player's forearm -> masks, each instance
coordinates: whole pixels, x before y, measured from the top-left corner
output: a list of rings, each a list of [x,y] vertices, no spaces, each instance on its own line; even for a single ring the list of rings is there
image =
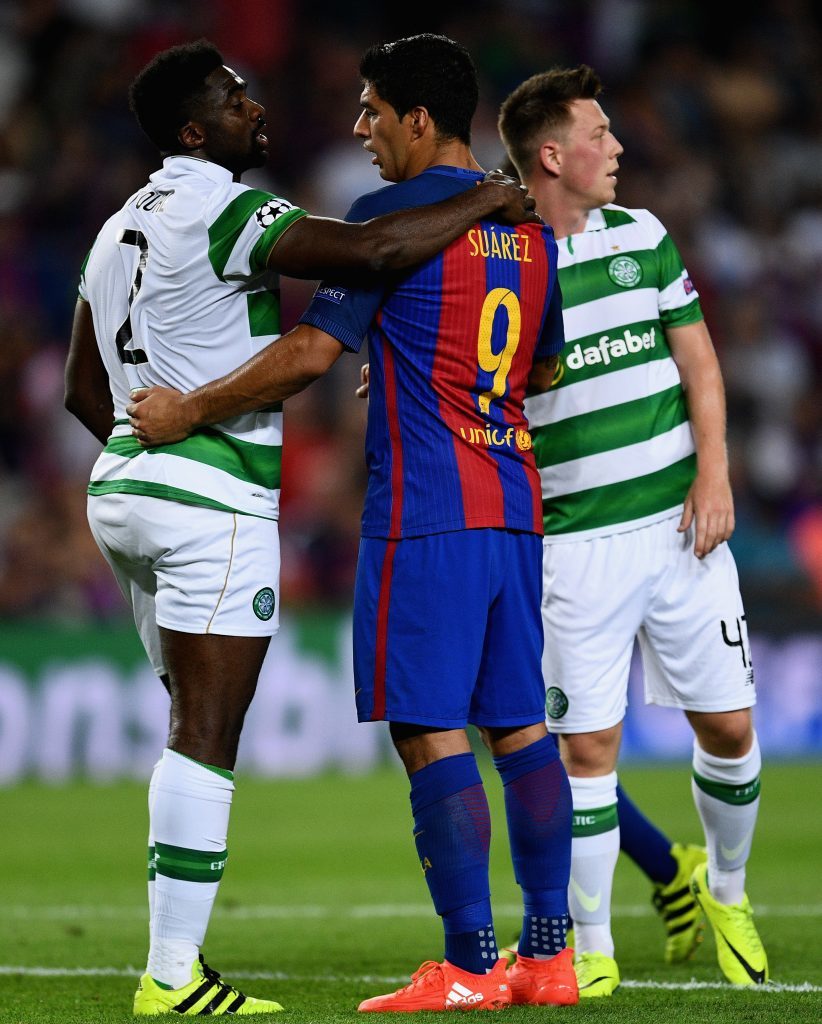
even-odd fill
[[[268,267],[291,277],[315,279],[403,270],[427,260],[443,249],[481,219],[492,218],[510,224],[533,220],[533,202],[518,186],[490,181],[436,204],[388,214],[360,223],[351,223],[325,218],[305,217],[295,221],[281,237],[269,254]]]
[[[65,408],[77,418],[104,446],[111,433],[114,419],[113,404],[109,393],[95,397],[87,393],[83,393],[67,388],[64,399]]]
[[[112,430],[114,416],[113,404],[107,374],[97,345],[90,306],[84,299],[77,299],[68,354],[65,369],[64,406],[104,445]]]
[[[726,442],[726,407],[723,383],[717,366],[715,371],[704,371],[694,374],[685,389],[686,399],[696,449],[698,472],[728,478],[728,460]]]
[[[259,410],[283,401],[302,390],[324,373],[342,352],[340,343],[322,332],[303,324],[268,346],[241,366],[227,375],[187,393],[180,400],[181,414],[189,431],[239,415]]]

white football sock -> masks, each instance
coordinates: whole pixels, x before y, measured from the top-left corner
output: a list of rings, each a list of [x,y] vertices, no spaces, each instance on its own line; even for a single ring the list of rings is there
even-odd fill
[[[181,987],[192,981],[192,967],[199,954],[226,860],[226,840],[231,801],[234,788],[231,772],[205,765],[166,748],[153,778],[155,793],[151,814],[151,833],[154,839],[156,871],[149,957],[147,971],[155,981],[173,988]]]
[[[620,844],[617,810],[617,773],[613,772],[605,776],[590,778],[570,777],[573,800],[573,826],[571,880],[569,891],[569,907],[574,926],[576,953],[596,951],[612,957],[615,950],[610,927],[610,911],[613,876]]]
[[[721,758],[705,753],[694,740],[692,790],[694,801],[702,823],[708,852],[708,884],[711,895],[723,904],[737,904],[743,899],[745,884],[745,865],[749,856],[759,808],[761,754],[756,735],[748,754],[738,759]]]
[[[149,911],[149,928],[150,930],[154,911],[155,873],[156,874],[154,859],[154,838],[151,823],[154,801],[156,794],[156,777],[162,761],[160,760],[155,764],[149,784],[148,795],[149,823],[148,848],[148,876],[147,887]]]

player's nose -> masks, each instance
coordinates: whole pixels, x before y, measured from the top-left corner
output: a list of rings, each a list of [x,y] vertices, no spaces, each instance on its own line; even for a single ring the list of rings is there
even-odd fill
[[[356,121],[353,130],[354,137],[363,138],[370,138],[370,132],[368,128],[368,122],[365,111],[362,111]]]

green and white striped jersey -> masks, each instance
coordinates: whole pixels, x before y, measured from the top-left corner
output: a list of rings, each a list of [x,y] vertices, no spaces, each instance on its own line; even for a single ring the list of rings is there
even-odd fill
[[[280,335],[279,278],[266,267],[269,253],[282,233],[306,212],[269,193],[233,182],[231,172],[217,164],[191,157],[171,156],[102,228],[82,269],[79,296],[90,303],[96,337],[109,377],[115,412],[114,431],[93,469],[88,493],[95,495],[122,491],[276,519],[278,515],[282,437],[282,407],[232,418],[176,444],[143,451],[132,437],[125,410],[132,388],[162,384],[187,392],[236,368]]]
[[[590,214],[584,231],[559,240],[559,280],[562,292],[566,341],[552,390],[525,401],[541,478],[545,535],[549,541],[569,541],[629,530],[673,516],[681,509],[696,468],[695,449],[679,374],[665,337],[665,329],[699,321],[702,316],[697,294],[674,244],[661,223],[649,211],[608,205]]]

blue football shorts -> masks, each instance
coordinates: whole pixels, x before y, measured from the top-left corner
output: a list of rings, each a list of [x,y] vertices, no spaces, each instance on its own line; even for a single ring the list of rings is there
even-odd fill
[[[541,664],[543,633],[541,617],[542,539],[538,535],[495,529],[473,529],[398,540],[361,538],[354,601],[354,668],[357,709],[359,721],[389,720],[455,730],[465,726],[516,727],[545,721],[545,693]]]

